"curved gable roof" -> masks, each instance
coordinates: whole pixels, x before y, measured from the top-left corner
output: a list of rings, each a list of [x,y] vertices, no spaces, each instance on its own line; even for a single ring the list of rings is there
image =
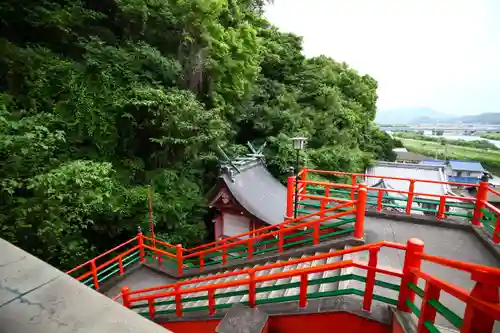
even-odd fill
[[[286,211],[286,205],[287,189],[280,182],[271,175],[263,163],[259,162],[254,162],[247,166],[241,168],[240,172],[232,175],[225,173],[220,176],[233,196],[244,209],[249,213],[261,220],[271,225],[283,222]]]

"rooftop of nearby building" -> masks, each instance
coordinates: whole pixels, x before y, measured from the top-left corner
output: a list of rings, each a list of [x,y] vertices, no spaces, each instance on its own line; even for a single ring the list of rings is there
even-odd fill
[[[481,164],[480,162],[474,161],[465,161],[451,160],[448,162],[450,167],[454,170],[463,171],[480,172],[484,172],[485,170]]]
[[[446,165],[446,161],[442,160],[423,160],[425,161],[421,161],[420,164],[427,165],[441,166],[445,166]]]
[[[442,166],[415,164],[386,162],[378,161],[377,163],[366,171],[366,174],[371,175],[397,177],[404,178],[421,179],[437,181],[448,181],[447,177]],[[383,179],[374,177],[366,180],[368,186],[374,186],[394,189],[404,191],[408,191],[408,181],[402,180]],[[415,185],[415,192],[435,194],[441,195],[451,193],[451,189],[449,185],[434,183],[421,183],[417,182]]]
[[[423,160],[428,159],[428,157],[418,154],[412,152],[396,151],[397,159],[398,160],[418,161],[422,161]]]

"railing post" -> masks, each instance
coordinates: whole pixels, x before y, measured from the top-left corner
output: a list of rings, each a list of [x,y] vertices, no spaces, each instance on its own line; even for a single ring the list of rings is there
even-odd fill
[[[210,289],[209,291],[208,289],[208,301],[209,315],[213,315],[215,312],[215,306],[216,304],[214,294],[215,296],[215,291],[214,289]]]
[[[294,215],[294,195],[295,177],[293,176],[289,176],[287,182],[287,198],[286,215],[286,219],[292,219]]]
[[[142,232],[141,231],[138,235],[138,240],[139,252],[140,262],[144,262],[145,258],[145,251],[144,244],[144,240]]]
[[[155,306],[154,302],[155,302],[154,298],[152,298],[148,300],[148,304],[149,314],[151,320],[154,320],[155,312]]]
[[[327,200],[323,198],[322,200],[321,198],[320,209],[320,218],[324,218],[325,217],[325,213],[324,211],[326,207],[326,204]]]
[[[90,264],[93,280],[95,290],[98,290],[99,288],[99,283],[97,274],[97,270],[95,261],[94,259],[90,261]]]
[[[222,250],[222,264],[226,264],[227,262],[227,243],[228,242],[224,241],[222,247],[223,245]]]
[[[119,274],[122,275],[123,275],[124,271],[123,262],[122,256],[120,255],[118,260],[119,264]]]
[[[180,287],[177,283],[174,287],[175,295],[176,312],[176,316],[181,317],[183,316],[182,309],[182,296],[180,293]]]
[[[161,266],[162,266],[162,254],[159,252],[156,253],[158,257],[158,265]]]
[[[383,208],[383,198],[384,192],[383,190],[379,190],[378,192],[377,201],[377,206],[376,210],[380,212]]]
[[[247,252],[248,254],[248,260],[251,260],[253,257],[253,240],[252,238],[248,238]]]
[[[416,275],[411,271],[414,269],[420,269],[421,263],[421,259],[420,254],[423,253],[424,247],[424,242],[419,239],[412,238],[407,241],[407,247],[404,262],[401,281],[400,291],[398,299],[398,309],[404,312],[409,312],[411,311],[405,301],[409,300],[413,303],[415,298],[415,293],[410,289],[409,285],[410,283],[417,284],[418,280]]]
[[[199,256],[200,264],[199,262],[200,270],[201,271],[205,270],[204,269],[204,254],[201,252]]]
[[[355,193],[356,187],[355,189],[357,182],[357,176],[355,175],[351,175],[351,184],[352,186],[351,191],[350,200],[354,200],[355,198]]]
[[[177,263],[178,275],[181,276],[182,276],[183,272],[183,251],[182,246],[181,244],[177,244],[176,247],[176,255]]]
[[[373,294],[375,285],[376,271],[378,260],[378,255],[380,247],[369,248],[369,258],[368,265],[369,269],[368,269],[367,273],[363,303],[363,310],[370,311],[373,298]]]
[[[446,197],[442,196],[441,195],[437,214],[436,218],[440,220],[444,219],[445,217],[445,209]]]
[[[300,285],[299,302],[299,306],[300,308],[304,308],[307,304],[307,293],[308,281],[308,277],[307,273],[303,273],[300,277]]]
[[[355,226],[354,237],[361,240],[364,236],[364,222],[366,210],[367,189],[365,184],[359,184],[358,192],[358,196],[356,206],[356,219]]]
[[[417,328],[417,333],[430,333],[428,329],[424,325],[426,321],[431,321],[429,322],[434,323],[437,311],[434,307],[429,304],[429,301],[433,299],[439,300],[440,294],[440,289],[436,286],[432,285],[428,280],[426,283],[424,294],[422,301],[421,310]]]
[[[485,272],[478,271],[471,274],[471,280],[477,281],[470,294],[471,297],[490,303],[497,305],[500,303],[499,294],[500,279],[492,276]],[[475,307],[471,304],[467,304],[461,329],[461,332],[488,333],[492,332],[494,327],[495,319],[486,313]]]
[[[411,179],[413,180],[410,180],[407,200],[406,211],[406,215],[410,215],[413,201],[414,191],[415,184],[415,180]]]
[[[319,239],[320,233],[320,227],[321,223],[319,222],[318,222],[313,225],[313,243],[314,245],[319,244],[320,238]]]
[[[130,290],[128,286],[125,286],[121,288],[122,299],[122,303],[124,307],[130,308]]]
[[[495,222],[495,225],[493,235],[493,242],[497,244],[500,243],[500,215],[497,215]]]
[[[473,215],[472,224],[476,226],[481,226],[481,222],[480,220],[484,214],[480,211],[485,207],[485,203],[484,203],[487,199],[488,189],[489,187],[487,179],[486,181],[482,179],[479,184],[477,191],[475,206],[474,212]]]
[[[256,292],[255,273],[255,269],[253,268],[249,268],[251,269],[248,269],[249,280],[248,293],[248,301],[250,308],[254,308],[256,304]]]
[[[307,180],[307,174],[308,172],[306,168],[303,168],[301,172],[301,181],[306,182]],[[303,183],[303,186],[299,194],[302,193],[306,193],[307,191],[307,185]]]

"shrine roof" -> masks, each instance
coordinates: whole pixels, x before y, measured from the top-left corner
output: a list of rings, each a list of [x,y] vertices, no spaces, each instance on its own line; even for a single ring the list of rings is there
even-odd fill
[[[283,222],[286,211],[286,187],[281,184],[277,179],[273,177],[267,169],[262,159],[249,159],[249,160],[231,167],[223,167],[221,171],[220,178],[236,201],[249,213],[264,222],[271,225]]]

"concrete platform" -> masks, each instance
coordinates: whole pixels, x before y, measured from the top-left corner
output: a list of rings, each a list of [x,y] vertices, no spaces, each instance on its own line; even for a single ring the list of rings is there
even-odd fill
[[[121,293],[121,288],[124,286],[128,286],[132,290],[144,289],[147,288],[175,283],[177,280],[159,272],[148,267],[143,265],[138,266],[128,274],[121,279],[106,288],[106,286],[103,291],[106,296],[113,298]]]
[[[144,333],[164,333],[171,332],[126,308],[112,301],[105,296],[89,288],[66,274],[0,238],[0,304],[0,333],[113,333],[117,332]]]

